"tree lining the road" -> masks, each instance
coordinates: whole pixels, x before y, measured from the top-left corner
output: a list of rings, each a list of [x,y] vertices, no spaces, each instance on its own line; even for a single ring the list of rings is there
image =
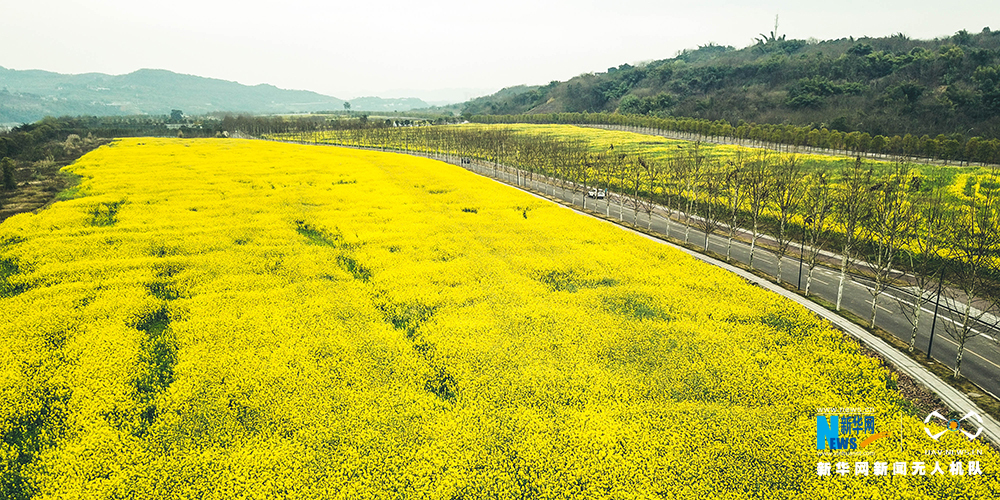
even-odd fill
[[[711,120],[687,117],[659,117],[612,113],[535,113],[514,115],[469,115],[465,117],[469,122],[485,124],[509,124],[516,123],[594,125],[651,134],[673,133],[694,141],[708,141],[770,148],[787,152],[807,147],[832,153],[865,157],[895,156],[965,164],[979,163],[983,165],[1000,163],[1000,138],[967,137],[961,133],[915,136],[910,134],[893,136],[871,135],[866,132],[829,130],[823,126],[798,126],[787,124],[764,124],[741,122],[735,125],[725,120]]]
[[[950,205],[944,201],[944,187],[938,186],[927,192],[918,192],[915,196],[919,198],[915,204],[914,230],[908,243],[908,248],[903,249],[903,256],[913,273],[912,281],[916,290],[913,302],[901,301],[901,309],[912,327],[908,348],[911,353],[914,349],[918,330],[920,325],[921,313],[936,295],[936,303],[935,308],[939,306],[941,290],[946,270],[945,261],[941,258],[921,258],[921,256],[940,256],[947,243],[953,212]]]
[[[965,190],[966,202],[957,207],[957,216],[953,222],[949,249],[956,253],[953,266],[959,279],[955,281],[965,297],[985,296],[990,298],[987,307],[974,308],[972,301],[966,301],[961,307],[962,319],[960,323],[946,323],[946,330],[958,345],[954,375],[959,376],[965,346],[968,340],[982,334],[974,329],[974,325],[996,312],[1000,299],[996,293],[996,282],[990,279],[989,272],[995,269],[997,248],[1000,244],[1000,173],[994,166],[986,179],[968,183]]]

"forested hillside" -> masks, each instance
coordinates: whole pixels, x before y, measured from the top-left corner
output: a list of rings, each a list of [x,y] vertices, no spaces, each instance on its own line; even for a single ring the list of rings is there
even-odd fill
[[[880,38],[848,38],[824,41],[790,40],[772,33],[760,37],[754,45],[739,50],[711,44],[683,52],[673,58],[636,65],[625,64],[602,73],[590,73],[539,87],[515,87],[466,103],[464,115],[581,112],[616,112],[626,114],[691,117],[727,121],[735,125],[744,122],[789,124],[889,136],[893,135],[956,134],[994,138],[1000,137],[1000,33],[986,28],[976,35],[963,30],[950,37],[933,40],[915,40],[901,34]]]

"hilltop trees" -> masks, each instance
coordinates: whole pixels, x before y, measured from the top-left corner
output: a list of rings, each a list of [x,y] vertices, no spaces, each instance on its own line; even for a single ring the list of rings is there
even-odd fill
[[[8,157],[4,157],[0,162],[0,175],[2,175],[2,185],[5,190],[12,190],[16,188],[15,171],[14,173],[15,167],[14,160]]]
[[[965,137],[957,140],[963,147],[970,134],[981,135],[984,142],[1000,138],[1000,33],[987,30],[973,34],[962,30],[953,37],[934,40],[915,40],[896,35],[879,38],[845,39],[808,43],[803,40],[785,40],[775,33],[758,37],[757,43],[740,50],[710,44],[671,58],[638,65],[623,65],[603,73],[591,73],[538,88],[509,89],[471,102],[463,109],[464,116],[510,114],[539,117],[556,110],[614,123],[614,118],[629,115],[629,120],[668,121],[673,124],[658,128],[685,133],[731,137],[737,141],[772,142],[786,145],[850,149],[852,154],[903,154],[902,139],[907,133],[917,137],[961,132]],[[905,152],[919,155],[947,153],[953,161],[967,161],[968,152],[936,143],[930,149]],[[717,126],[721,120],[734,130],[746,125],[739,133]],[[838,141],[830,136],[834,131],[841,135]]]

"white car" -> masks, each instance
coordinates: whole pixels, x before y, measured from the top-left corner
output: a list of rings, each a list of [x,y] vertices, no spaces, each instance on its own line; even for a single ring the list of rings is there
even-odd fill
[[[592,188],[588,193],[588,197],[599,199],[604,199],[606,196],[606,192],[604,189],[600,189]]]

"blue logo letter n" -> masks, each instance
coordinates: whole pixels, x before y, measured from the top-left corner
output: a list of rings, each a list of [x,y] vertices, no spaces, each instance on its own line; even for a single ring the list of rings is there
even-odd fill
[[[817,450],[824,450],[830,438],[839,438],[839,417],[835,415],[829,416],[829,422],[824,415],[817,415]]]

